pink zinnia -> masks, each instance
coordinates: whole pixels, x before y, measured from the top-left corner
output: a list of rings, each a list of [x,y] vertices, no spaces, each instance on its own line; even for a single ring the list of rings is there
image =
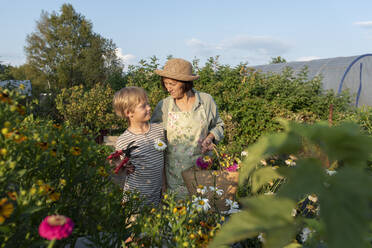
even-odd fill
[[[206,157],[199,157],[196,162],[196,164],[199,168],[204,169],[208,169],[212,164],[212,159],[208,156],[204,156]]]
[[[51,216],[47,216],[41,223],[39,227],[39,234],[40,236],[49,240],[53,240],[54,239],[59,240],[67,237],[72,233],[74,226],[74,225],[73,221],[69,218],[62,215],[53,215]]]
[[[227,171],[234,172],[238,170],[238,164],[234,161],[233,165],[230,166],[226,168]]]

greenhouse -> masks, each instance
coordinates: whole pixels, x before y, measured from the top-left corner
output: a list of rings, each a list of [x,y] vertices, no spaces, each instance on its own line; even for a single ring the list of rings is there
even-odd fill
[[[317,76],[321,76],[322,78],[323,88],[327,90],[332,89],[339,94],[344,90],[349,89],[349,90],[353,97],[353,103],[358,107],[365,105],[372,106],[372,54],[364,54],[364,55],[345,57],[340,57],[299,62],[294,62],[274,64],[254,66],[256,70],[264,72],[281,73],[285,68],[290,67],[296,76],[300,72],[305,68],[307,68],[309,80]]]

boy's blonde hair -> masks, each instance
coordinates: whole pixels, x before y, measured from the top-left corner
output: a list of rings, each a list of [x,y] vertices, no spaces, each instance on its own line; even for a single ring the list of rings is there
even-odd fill
[[[144,89],[139,87],[133,86],[123,88],[122,89],[115,93],[113,101],[113,107],[115,112],[119,117],[128,119],[128,118],[126,114],[128,112],[133,112],[136,106],[142,102],[148,101],[147,100],[147,95]]]

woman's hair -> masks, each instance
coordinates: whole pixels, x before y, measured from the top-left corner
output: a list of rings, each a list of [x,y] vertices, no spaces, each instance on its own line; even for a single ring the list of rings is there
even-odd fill
[[[116,114],[117,115],[122,118],[127,118],[126,113],[127,112],[133,112],[136,106],[141,103],[147,101],[147,95],[144,89],[139,87],[133,86],[123,88],[122,89],[115,93],[113,100],[113,107]]]
[[[182,87],[181,88],[183,92],[184,93],[185,93],[191,90],[194,86],[193,81],[184,81],[176,80],[181,83],[182,83]],[[161,77],[161,84],[165,92],[166,91],[167,93],[167,90],[164,84],[164,80],[163,82],[164,77]]]

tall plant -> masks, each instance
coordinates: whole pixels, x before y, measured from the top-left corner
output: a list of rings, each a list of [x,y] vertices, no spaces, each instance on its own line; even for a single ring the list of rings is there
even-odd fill
[[[355,124],[347,123],[334,127],[330,127],[324,123],[312,125],[298,124],[291,122],[285,122],[285,132],[262,137],[258,142],[247,149],[248,156],[243,162],[240,177],[241,184],[247,181],[251,187],[253,195],[272,180],[284,177],[286,182],[279,190],[276,195],[267,195],[261,194],[241,199],[243,211],[232,216],[229,222],[225,224],[209,247],[225,247],[234,242],[259,235],[264,238],[263,247],[300,247],[299,242],[292,242],[302,228],[307,227],[308,240],[301,240],[307,245],[316,247],[321,243],[331,248],[356,247],[370,247],[371,202],[372,196],[372,178],[371,171],[368,167],[368,160],[372,159],[372,137],[359,133],[359,127]],[[313,195],[319,202],[320,209],[319,214],[312,219],[292,215],[298,201],[309,195]],[[298,159],[295,166],[284,168],[269,167],[259,168],[260,160],[282,154],[294,154]],[[336,171],[331,174],[329,170]]]

